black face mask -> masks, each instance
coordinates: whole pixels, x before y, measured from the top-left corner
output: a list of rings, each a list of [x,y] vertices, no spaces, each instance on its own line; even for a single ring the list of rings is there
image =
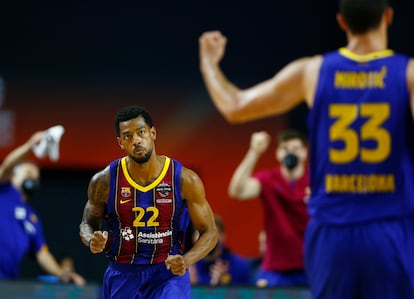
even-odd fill
[[[290,153],[285,156],[285,157],[282,161],[283,165],[289,170],[292,170],[298,165],[299,161],[298,157],[295,155]]]
[[[23,191],[27,197],[29,197],[33,196],[33,195],[38,188],[39,187],[39,183],[37,180],[33,179],[25,179],[22,184],[22,187]]]

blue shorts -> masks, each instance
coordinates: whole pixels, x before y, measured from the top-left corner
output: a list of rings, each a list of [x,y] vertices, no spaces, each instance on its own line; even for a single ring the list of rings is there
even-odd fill
[[[264,270],[260,269],[257,275],[256,281],[256,285],[260,287],[285,287],[296,286],[305,287],[309,285],[307,279],[304,269],[303,271],[299,270],[295,271],[272,271]]]
[[[305,266],[308,276],[312,293],[314,299],[407,299],[414,299],[414,216],[397,219],[387,219],[379,221],[347,225],[330,225],[318,223],[315,219],[309,222],[305,238]]]
[[[179,298],[190,299],[191,288],[188,269],[184,276],[179,276],[175,275],[169,270],[167,270],[164,263],[153,265],[140,265],[120,264],[110,263],[104,275],[103,287],[104,299],[163,299]]]

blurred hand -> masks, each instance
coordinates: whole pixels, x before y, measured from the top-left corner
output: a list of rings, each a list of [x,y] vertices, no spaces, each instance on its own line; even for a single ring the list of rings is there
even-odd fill
[[[72,283],[77,286],[85,286],[86,282],[86,280],[79,274],[75,272],[64,272],[61,278],[62,282],[67,283]]]
[[[43,130],[45,131],[38,131],[32,134],[28,142],[32,146],[34,146],[40,143],[41,140],[43,139],[47,132],[47,130]]]
[[[86,283],[86,281],[82,276],[75,272],[71,272],[70,275],[70,281],[72,281],[75,285],[80,286],[84,286]]]
[[[95,231],[91,239],[90,238],[89,247],[91,252],[95,254],[96,253],[100,253],[104,250],[108,237],[108,233],[107,231],[101,232],[103,231]]]
[[[199,48],[200,62],[203,66],[203,64],[219,64],[222,59],[224,55],[225,49],[227,42],[227,38],[219,31],[209,31],[202,34],[199,39]]]
[[[169,271],[170,269],[172,273],[176,275],[184,275],[186,272],[187,267],[186,266],[184,258],[182,255],[169,255],[165,261],[166,266]]]
[[[230,277],[228,274],[229,269],[229,265],[228,261],[224,261],[220,259],[217,259],[214,264],[210,266],[210,277],[211,275],[210,284],[213,285],[226,284],[230,282]]]
[[[74,262],[72,258],[68,256],[66,256],[61,260],[60,265],[63,271],[63,274],[61,278],[62,281],[68,283],[72,283],[77,286],[83,286],[86,284],[86,280],[79,274],[75,272],[74,266]]]
[[[259,131],[252,134],[250,144],[250,149],[255,151],[256,153],[261,154],[266,151],[271,141],[271,137],[267,132],[263,131]]]

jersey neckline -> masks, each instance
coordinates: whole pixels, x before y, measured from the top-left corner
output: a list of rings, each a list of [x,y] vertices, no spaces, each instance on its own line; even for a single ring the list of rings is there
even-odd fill
[[[362,55],[356,54],[344,47],[343,47],[339,49],[339,53],[344,56],[352,60],[359,62],[366,62],[377,59],[388,57],[393,55],[394,51],[390,49],[387,49],[366,54]]]
[[[122,170],[128,183],[136,189],[142,192],[146,192],[153,188],[160,183],[166,174],[170,164],[170,158],[166,156],[165,155],[165,159],[163,168],[159,176],[150,184],[146,186],[143,186],[135,182],[129,174],[126,163],[126,157],[121,158],[121,164]]]

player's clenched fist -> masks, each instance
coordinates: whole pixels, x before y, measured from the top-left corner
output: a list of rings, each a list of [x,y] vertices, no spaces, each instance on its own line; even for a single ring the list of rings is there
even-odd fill
[[[108,233],[107,231],[101,232],[103,231],[95,231],[92,237],[89,242],[89,247],[91,252],[94,253],[100,253],[104,250],[108,237]]]
[[[259,154],[262,154],[268,147],[271,141],[271,137],[268,133],[264,131],[259,131],[261,132],[257,132],[253,133],[251,137],[250,148]]]
[[[169,255],[165,261],[165,262],[167,269],[171,270],[172,273],[176,275],[184,275],[186,271],[187,267],[185,263],[185,261],[182,255]]]
[[[199,39],[199,45],[201,68],[205,64],[218,64],[223,57],[227,40],[227,38],[219,31],[209,31],[202,34]]]

